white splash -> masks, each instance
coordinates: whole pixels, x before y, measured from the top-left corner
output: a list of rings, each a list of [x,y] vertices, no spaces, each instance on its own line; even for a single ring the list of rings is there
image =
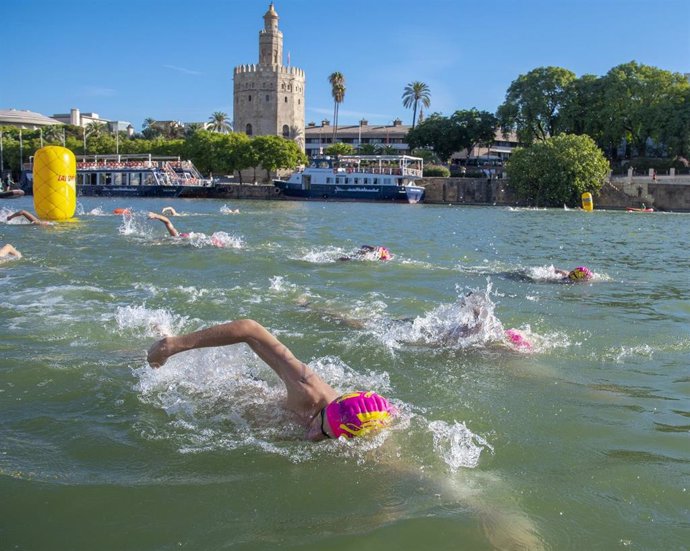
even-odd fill
[[[488,449],[493,455],[494,449],[485,439],[469,430],[464,423],[455,422],[451,425],[443,421],[433,421],[428,424],[428,428],[432,432],[434,449],[453,473],[462,468],[474,468],[478,465],[481,453],[484,449]]]
[[[160,309],[150,309],[145,306],[126,306],[124,307],[118,307],[115,313],[115,319],[119,333],[158,338],[164,336],[177,334],[182,331],[189,318],[171,314],[168,310]]]

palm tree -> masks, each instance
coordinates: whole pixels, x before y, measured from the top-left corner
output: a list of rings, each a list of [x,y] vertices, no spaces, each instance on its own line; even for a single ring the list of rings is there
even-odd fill
[[[199,131],[205,129],[205,125],[201,123],[193,122],[194,123],[189,123],[185,125],[184,132],[186,137],[190,137]]]
[[[143,123],[143,129],[142,133],[146,139],[150,139],[160,135],[160,128],[156,120],[152,118],[146,118]]]
[[[334,144],[337,135],[338,121],[339,104],[343,102],[346,90],[345,83],[345,79],[343,74],[339,72],[333,72],[328,78],[332,88],[332,96],[334,100],[334,123],[333,140]]]
[[[106,128],[107,124],[95,121],[92,121],[86,125],[87,135],[93,135],[94,137],[98,137],[102,135],[106,132]]]
[[[425,83],[418,81],[414,81],[406,86],[402,96],[404,108],[413,108],[413,118],[412,127],[415,128],[416,117],[418,105],[420,102],[425,107],[429,108],[430,104],[430,89]]]
[[[215,132],[223,133],[227,133],[233,131],[227,114],[223,112],[214,112],[209,119],[210,122],[207,124],[207,128]]]

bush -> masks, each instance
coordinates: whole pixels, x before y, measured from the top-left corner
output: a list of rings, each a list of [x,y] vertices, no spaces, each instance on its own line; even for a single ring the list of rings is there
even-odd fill
[[[606,179],[609,169],[609,164],[602,152],[590,137],[585,135],[572,135],[562,134],[534,144],[527,148],[519,148],[514,151],[506,166],[511,188],[515,189],[519,198],[526,200],[533,206],[560,206],[564,204],[575,205],[579,204],[582,193],[587,192],[597,193]]]
[[[449,169],[443,166],[437,165],[429,165],[424,167],[423,174],[424,177],[449,177],[450,173]]]

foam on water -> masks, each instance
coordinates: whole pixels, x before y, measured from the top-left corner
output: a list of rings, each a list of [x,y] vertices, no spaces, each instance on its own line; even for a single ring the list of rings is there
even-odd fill
[[[338,261],[341,257],[348,256],[348,251],[340,247],[332,246],[326,246],[316,249],[312,249],[298,253],[298,256],[290,257],[294,260],[301,260],[307,262],[320,264],[325,263],[333,263]]]
[[[455,422],[451,424],[441,421],[431,421],[428,426],[433,436],[433,445],[435,450],[452,472],[456,472],[459,468],[474,468],[478,466],[481,453],[484,449],[488,449],[493,455],[494,449],[485,439],[469,430],[464,423]]]
[[[118,333],[157,338],[168,335],[173,335],[181,332],[189,320],[188,317],[174,315],[167,310],[161,309],[150,309],[145,306],[126,306],[117,308],[115,314],[115,319]]]
[[[245,245],[243,238],[239,236],[231,235],[225,232],[220,231],[212,234],[210,238],[210,244],[216,247],[223,248],[243,249]]]
[[[538,282],[546,282],[573,283],[569,280],[565,279],[563,275],[558,273],[553,265],[549,265],[543,266],[528,267],[520,271],[518,274],[526,279]],[[606,281],[610,281],[611,279],[607,274],[603,274],[592,271],[592,278],[587,282]]]
[[[505,329],[495,313],[495,305],[491,299],[492,285],[489,281],[485,290],[473,290],[467,293],[462,292],[454,303],[440,305],[428,312],[411,320],[395,320],[377,319],[367,322],[367,327],[391,349],[399,348],[402,344],[430,345],[437,349],[452,349],[483,348],[490,344],[504,344],[521,351],[532,350],[529,346],[515,345],[514,341],[507,337]],[[528,326],[519,330],[525,340],[532,340],[533,334]]]
[[[155,234],[153,229],[147,222],[146,213],[139,213],[135,212],[130,216],[122,215],[122,222],[118,229],[119,233],[126,236],[136,236],[148,238],[152,238]]]
[[[239,209],[234,209],[230,208],[227,204],[222,205],[219,210],[221,214],[239,214]]]

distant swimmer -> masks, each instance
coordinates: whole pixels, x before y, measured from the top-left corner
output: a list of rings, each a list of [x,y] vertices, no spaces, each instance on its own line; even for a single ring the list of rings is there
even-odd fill
[[[162,209],[162,213],[163,215],[174,216],[179,216],[179,214],[172,206],[168,206]]]
[[[306,428],[305,439],[315,441],[331,438],[362,436],[385,427],[395,415],[396,411],[386,398],[372,391],[354,391],[341,395],[329,385],[314,371],[295,357],[291,351],[257,321],[243,318],[184,335],[165,337],[153,344],[148,351],[147,360],[151,367],[157,368],[165,364],[169,357],[185,351],[201,348],[225,346],[241,343],[247,343],[254,352],[276,372],[285,385],[287,393],[286,408],[296,415],[300,423]]]
[[[6,259],[12,257],[18,259],[22,258],[22,254],[10,244],[4,244],[0,249],[0,259]]]
[[[8,216],[6,220],[8,221],[15,218],[22,216],[32,224],[37,225],[52,225],[52,223],[47,221],[43,221],[34,215],[29,212],[25,210],[20,210]]]
[[[362,245],[358,251],[356,252],[354,256],[343,256],[338,259],[341,261],[346,261],[356,259],[376,260],[385,261],[392,259],[392,255],[388,248],[381,246]]]
[[[131,214],[131,209],[127,208],[116,208],[113,210],[113,214],[117,215],[121,215],[130,216]]]
[[[585,266],[579,266],[569,271],[561,269],[555,269],[555,272],[560,275],[563,276],[563,280],[568,281],[576,282],[581,281],[587,281],[593,278],[593,273],[590,269]]]

